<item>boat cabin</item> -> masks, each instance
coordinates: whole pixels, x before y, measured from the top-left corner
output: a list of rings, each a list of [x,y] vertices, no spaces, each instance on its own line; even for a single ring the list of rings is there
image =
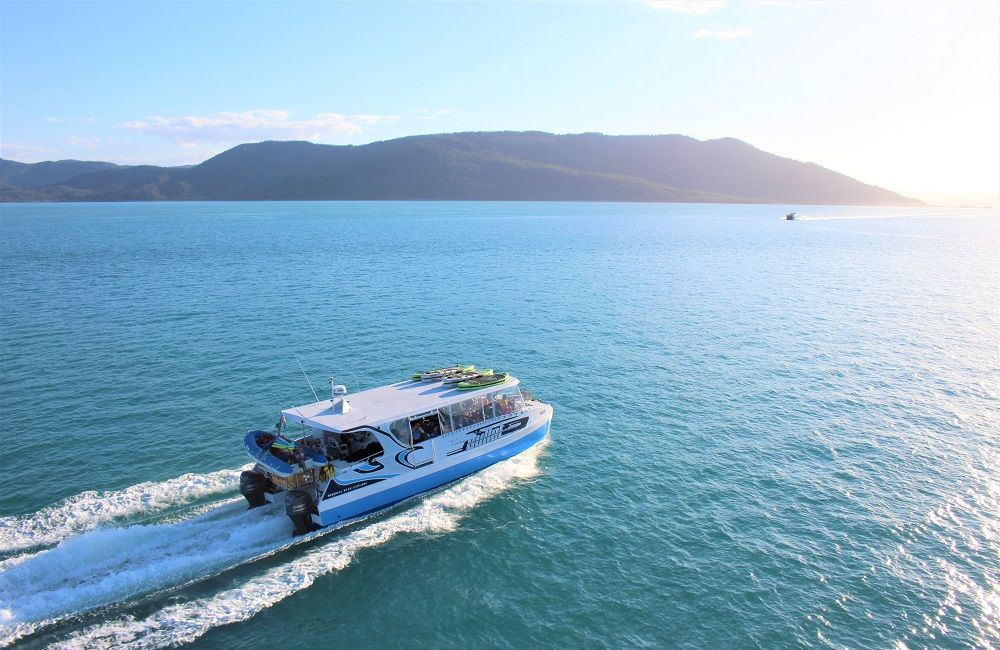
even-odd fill
[[[316,451],[315,461],[327,461],[335,468],[344,468],[376,457],[388,450],[394,453],[401,448],[412,448],[440,437],[474,430],[485,423],[523,411],[526,405],[516,378],[510,377],[501,383],[473,391],[460,390],[454,385],[436,381],[431,382],[405,381],[348,395],[343,386],[334,387],[331,399],[282,410],[283,422],[305,426],[305,437],[300,440],[298,455],[311,455],[311,449]],[[276,449],[271,445],[269,450],[273,455]],[[291,458],[292,464],[299,459]]]

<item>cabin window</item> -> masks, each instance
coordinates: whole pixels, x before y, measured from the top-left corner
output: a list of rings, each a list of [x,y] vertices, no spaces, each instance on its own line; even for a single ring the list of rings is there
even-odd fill
[[[389,428],[391,434],[398,443],[404,446],[409,446],[411,443],[411,432],[408,418],[401,418],[390,423]]]
[[[454,429],[451,418],[449,407],[447,406],[438,409],[438,414],[440,426],[442,435],[452,432]]]
[[[486,418],[484,411],[482,398],[477,397],[468,399],[451,405],[451,411],[453,423],[456,429],[472,426],[483,422]]]
[[[517,387],[513,387],[489,394],[487,398],[491,403],[496,417],[522,411],[525,407],[525,402]]]
[[[482,421],[490,419],[493,417],[493,411],[492,400],[490,400],[484,395],[474,398],[477,410],[481,415]]]
[[[348,445],[344,442],[341,434],[329,431],[323,431],[323,438],[327,456],[333,460],[344,460],[349,457],[350,451]]]
[[[410,419],[409,424],[413,444],[429,440],[441,435],[442,431],[437,411],[436,411]]]
[[[494,401],[488,395],[477,398],[480,403],[480,407],[483,413],[484,420],[488,420],[491,419],[497,415],[494,406]]]
[[[383,454],[384,450],[381,445],[371,432],[362,430],[344,433],[341,437],[348,450],[347,461],[352,463],[375,455]]]

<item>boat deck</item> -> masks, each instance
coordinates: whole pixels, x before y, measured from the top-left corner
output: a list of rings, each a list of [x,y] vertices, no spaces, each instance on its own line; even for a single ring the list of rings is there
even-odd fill
[[[351,394],[346,396],[350,409],[346,414],[335,411],[331,399],[282,410],[282,414],[289,423],[299,423],[335,432],[366,425],[374,426],[380,423],[434,410],[455,402],[477,395],[515,387],[520,383],[516,377],[509,377],[505,382],[475,390],[459,390],[452,384],[445,384],[440,381],[404,381]]]

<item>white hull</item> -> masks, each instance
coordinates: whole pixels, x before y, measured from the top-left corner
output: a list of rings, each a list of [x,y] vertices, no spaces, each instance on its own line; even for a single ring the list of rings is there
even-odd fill
[[[318,514],[312,516],[318,526],[327,526],[384,508],[397,502],[461,478],[526,450],[547,436],[553,408],[544,404],[530,402],[527,409],[520,413],[498,417],[464,431],[460,430],[410,447],[401,446],[385,433],[375,429],[370,431],[383,443],[386,452],[336,476],[319,487],[317,497]]]
[[[297,536],[313,529],[349,521],[462,478],[515,455],[540,442],[548,434],[553,411],[550,405],[524,398],[517,379],[503,373],[495,384],[464,392],[442,382],[400,382],[347,396],[343,386],[334,386],[332,399],[284,410],[275,432],[249,431],[244,438],[244,448],[257,462],[254,470],[241,473],[241,491],[252,507],[283,499]],[[302,436],[294,440],[283,432],[284,423],[303,425]]]

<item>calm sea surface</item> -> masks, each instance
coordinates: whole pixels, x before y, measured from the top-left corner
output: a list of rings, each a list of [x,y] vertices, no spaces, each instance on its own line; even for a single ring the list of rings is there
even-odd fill
[[[199,203],[0,206],[0,408],[6,428],[0,495],[0,646],[151,647],[188,642],[211,648],[304,647],[556,647],[1000,647],[1000,217],[984,211],[812,207],[799,222],[781,222],[784,206],[391,202],[383,203]],[[273,426],[279,409],[314,399],[294,360],[296,353],[318,389],[332,376],[354,390],[404,379],[414,370],[460,360],[510,371],[556,411],[550,441],[542,448],[348,528],[288,546],[290,526],[282,513],[248,512],[236,489],[243,431]]]

